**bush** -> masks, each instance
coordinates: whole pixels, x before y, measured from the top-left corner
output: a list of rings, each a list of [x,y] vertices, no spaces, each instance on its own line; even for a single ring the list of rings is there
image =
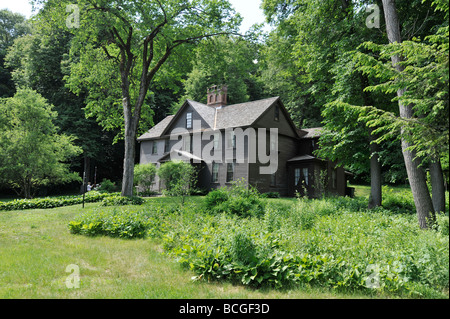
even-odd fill
[[[213,212],[218,213],[224,212],[236,215],[243,218],[252,217],[262,217],[264,214],[264,204],[259,198],[251,197],[234,196],[230,196],[227,200],[218,205],[214,207]]]
[[[151,164],[139,164],[135,165],[134,170],[134,181],[135,185],[139,186],[142,188],[142,192],[150,192],[151,190],[152,185],[155,179],[156,171],[157,171],[156,166],[150,163]]]
[[[260,217],[264,215],[264,210],[265,204],[261,199],[257,190],[252,187],[247,187],[244,180],[241,180],[233,183],[232,187],[228,188],[224,188],[210,192],[205,199],[206,209],[213,213],[222,213],[224,212],[242,217],[244,218],[253,216],[254,217]]]
[[[102,183],[100,185],[97,190],[102,193],[112,193],[116,191],[116,187],[115,184],[108,179],[103,179]]]
[[[218,205],[223,203],[223,202],[227,201],[229,196],[227,191],[224,189],[219,189],[210,192],[206,195],[205,200],[205,205],[207,209],[211,210]]]
[[[0,201],[0,210],[10,211],[14,210],[37,209],[46,209],[81,204],[83,201],[83,195],[78,195],[76,196],[67,196],[55,197],[39,198],[27,200],[27,199],[15,200],[5,203]],[[94,191],[92,191],[85,194],[85,202],[88,203],[99,202],[110,196],[114,196],[118,194],[104,194]]]
[[[408,214],[415,214],[416,212],[414,200],[411,191],[407,190],[399,191],[394,191],[394,190],[383,185],[383,201],[382,206],[387,209],[395,213]]]
[[[267,192],[262,194],[261,193],[261,197],[266,198],[280,198],[280,193],[278,192]]]
[[[102,202],[102,206],[114,206],[135,205],[142,205],[145,201],[143,198],[134,196],[130,197],[125,197],[118,195],[117,195],[105,198]]]
[[[257,261],[256,251],[256,247],[251,238],[246,232],[239,231],[232,236],[230,251],[231,258],[238,263],[244,265],[248,265],[252,264]]]
[[[114,209],[113,211],[105,211],[99,210],[81,215],[78,219],[69,222],[68,227],[72,234],[78,234],[90,236],[97,236],[102,235],[127,239],[138,238],[145,238],[149,224],[148,216],[142,213],[136,212],[129,212],[127,211]]]

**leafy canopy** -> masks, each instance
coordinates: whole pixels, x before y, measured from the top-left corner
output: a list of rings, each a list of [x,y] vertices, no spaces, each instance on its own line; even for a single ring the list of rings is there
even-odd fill
[[[57,133],[57,127],[52,123],[57,115],[44,98],[34,91],[29,89],[19,89],[13,97],[0,100],[0,128],[0,181],[17,190],[23,196],[29,198],[37,187],[55,183],[61,183],[80,180],[79,176],[69,171],[69,166],[67,162],[70,158],[81,153],[81,148],[73,145],[73,137]]]

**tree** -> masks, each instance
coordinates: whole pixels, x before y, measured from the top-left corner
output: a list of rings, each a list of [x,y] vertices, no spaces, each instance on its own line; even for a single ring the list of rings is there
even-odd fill
[[[150,192],[151,190],[152,185],[155,179],[156,171],[157,171],[155,165],[151,164],[139,164],[135,165],[134,172],[134,177],[135,185],[140,187],[143,188],[144,192]]]
[[[27,89],[19,89],[14,97],[3,99],[0,104],[0,113],[2,117],[0,121],[0,182],[4,183],[16,190],[18,194],[26,198],[32,198],[36,188],[43,185],[63,183],[81,179],[78,175],[70,172],[67,161],[72,157],[78,155],[82,150],[78,147],[73,145],[73,137],[62,134],[57,134],[57,129],[53,123],[57,115],[44,98],[34,91]]]
[[[281,37],[282,52],[275,59],[288,55],[293,60],[290,72],[273,72],[276,78],[282,74],[288,74],[294,87],[298,87],[296,96],[305,96],[303,104],[295,107],[300,111],[294,113],[307,114],[306,109],[311,117],[323,122],[325,129],[320,140],[321,147],[317,155],[338,161],[340,165],[345,165],[359,176],[370,173],[371,193],[369,204],[370,209],[381,205],[382,170],[380,156],[381,147],[375,143],[371,132],[359,119],[359,112],[351,111],[349,105],[364,105],[383,104],[380,99],[364,91],[370,80],[355,68],[350,53],[365,39],[379,40],[380,34],[368,29],[365,23],[365,11],[359,8],[367,1],[303,1],[266,0],[264,4],[269,18],[276,17],[279,21],[279,27],[286,31],[277,31],[277,37]],[[292,48],[288,52],[285,48],[286,44]]]
[[[196,181],[197,173],[195,167],[188,163],[181,161],[171,161],[161,165],[157,172],[158,175],[164,183],[165,187],[164,193],[170,196],[181,196],[183,205],[185,201],[185,197],[190,195],[194,186]]]
[[[442,201],[445,197],[442,171],[440,167],[439,156],[444,149],[448,154],[448,26],[440,29],[436,35],[428,38],[434,45],[419,45],[413,41],[403,42],[400,30],[400,24],[394,0],[383,0],[386,28],[390,44],[382,49],[380,60],[389,55],[393,68],[384,68],[381,61],[362,55],[366,62],[371,61],[380,67],[377,72],[378,77],[390,78],[389,80],[373,88],[386,92],[396,92],[400,115],[396,117],[381,111],[382,117],[372,121],[372,125],[385,121],[386,125],[382,129],[389,128],[392,132],[396,132],[395,127],[399,128],[402,145],[402,151],[415,204],[420,228],[428,228],[435,219],[435,209],[443,209]],[[431,160],[431,170],[432,183],[440,189],[434,191],[436,197],[433,201],[428,191],[426,175],[422,165],[426,159]],[[366,72],[374,72],[368,65],[362,62],[363,68]],[[370,44],[366,46],[376,48]]]
[[[133,191],[133,176],[136,136],[147,93],[152,83],[158,80],[157,75],[164,77],[165,69],[161,67],[166,64],[173,53],[184,54],[179,48],[184,44],[194,43],[204,38],[235,31],[240,20],[239,16],[233,17],[230,4],[226,1],[200,0],[191,1],[177,0],[162,2],[158,0],[140,2],[123,0],[119,1],[77,0],[77,4],[80,11],[79,27],[71,29],[75,36],[72,42],[74,50],[79,51],[79,59],[87,65],[93,65],[86,63],[91,59],[100,64],[94,65],[89,78],[72,79],[72,87],[88,87],[89,102],[86,110],[101,119],[112,115],[116,122],[115,125],[122,124],[125,143],[124,166],[122,185],[122,196],[131,196]],[[55,21],[63,26],[67,1],[48,0],[40,16],[48,22]],[[96,77],[95,71],[102,77],[100,88],[94,86],[88,81]],[[120,100],[117,99],[116,87],[120,88]],[[122,112],[122,119],[119,123],[116,115]],[[85,65],[77,64],[73,68],[81,68]],[[110,96],[102,102],[98,100]],[[110,88],[114,94],[109,95]],[[99,89],[103,91],[99,95]]]
[[[179,107],[187,98],[207,104],[206,97],[207,88],[214,84],[226,84],[228,88],[228,95],[227,100],[229,104],[235,104],[263,98],[262,88],[262,84],[259,77],[259,69],[257,61],[259,60],[259,44],[249,37],[236,37],[220,36],[204,40],[199,43],[194,52],[195,56],[193,68],[184,82],[185,95],[180,100]]]
[[[15,91],[14,83],[12,81],[10,71],[4,64],[4,59],[8,48],[12,45],[14,40],[30,32],[30,27],[24,16],[18,13],[14,13],[6,9],[0,10],[0,98],[5,97],[10,97],[14,95]]]

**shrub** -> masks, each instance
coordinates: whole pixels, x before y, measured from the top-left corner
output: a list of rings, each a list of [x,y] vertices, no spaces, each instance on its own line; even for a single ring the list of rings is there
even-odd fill
[[[96,211],[83,214],[77,219],[69,222],[68,227],[71,233],[92,236],[96,236],[103,235],[113,237],[132,239],[133,238],[145,238],[149,224],[149,219],[145,214],[138,212],[132,212],[115,209],[111,211],[95,210]]]
[[[224,188],[210,192],[206,197],[205,202],[206,208],[213,213],[222,213],[224,212],[242,217],[244,218],[253,216],[254,217],[260,217],[264,215],[265,202],[261,200],[259,193],[255,188],[247,186],[244,180],[240,180],[235,182],[234,181],[230,188]]]
[[[415,214],[416,211],[413,197],[411,192],[407,190],[399,191],[394,191],[394,190],[383,185],[383,201],[382,206],[387,209],[395,213],[410,214]]]
[[[145,201],[143,198],[134,196],[130,197],[125,197],[118,195],[117,195],[105,198],[102,202],[102,206],[114,206],[135,205],[142,205]]]
[[[101,183],[99,188],[98,189],[99,192],[104,193],[112,193],[116,191],[116,187],[115,184],[108,179],[103,179],[102,183]]]
[[[163,193],[170,196],[181,196],[182,200],[181,204],[184,204],[185,197],[191,194],[193,188],[196,181],[196,170],[191,164],[180,161],[171,161],[161,165],[157,172],[158,175],[164,183],[166,188]]]
[[[437,230],[444,236],[449,236],[449,216],[441,213],[442,214],[436,214],[437,224]]]
[[[242,218],[253,217],[262,217],[264,214],[264,204],[259,198],[251,197],[234,196],[230,196],[227,200],[216,206],[213,211],[217,213],[224,212],[242,217]]]
[[[262,194],[261,193],[261,197],[266,198],[280,198],[280,193],[278,192],[267,192]]]
[[[236,232],[238,233],[233,234],[231,242],[230,252],[232,260],[240,264],[245,265],[249,265],[255,263],[257,260],[256,251],[256,247],[251,238],[247,233],[240,231]]]
[[[43,198],[14,200],[6,203],[0,201],[0,210],[12,211],[13,210],[38,209],[46,209],[81,204],[83,201],[83,195],[78,195],[76,196],[71,196],[51,197]],[[114,196],[118,194],[104,194],[94,191],[85,194],[84,202],[88,203],[92,203],[101,201],[106,198],[110,196]]]
[[[135,165],[134,170],[134,184],[141,187],[143,192],[149,192],[151,191],[151,187],[155,179],[156,172],[156,168],[155,165],[151,164],[139,164]]]
[[[208,193],[205,198],[205,204],[206,208],[211,210],[218,205],[223,203],[223,202],[227,201],[229,196],[228,193],[225,189],[218,189]]]

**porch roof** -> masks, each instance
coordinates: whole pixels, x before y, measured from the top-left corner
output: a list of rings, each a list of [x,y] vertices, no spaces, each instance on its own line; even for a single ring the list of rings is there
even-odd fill
[[[323,161],[323,160],[313,156],[309,155],[300,155],[302,156],[297,156],[293,158],[288,160],[287,162],[296,162],[309,161],[314,160],[319,161]]]
[[[157,161],[159,162],[163,162],[170,161],[173,153],[177,154],[177,157],[182,157],[187,159],[185,160],[196,160],[200,162],[204,160],[188,152],[180,150],[172,150],[171,152],[166,154]]]

